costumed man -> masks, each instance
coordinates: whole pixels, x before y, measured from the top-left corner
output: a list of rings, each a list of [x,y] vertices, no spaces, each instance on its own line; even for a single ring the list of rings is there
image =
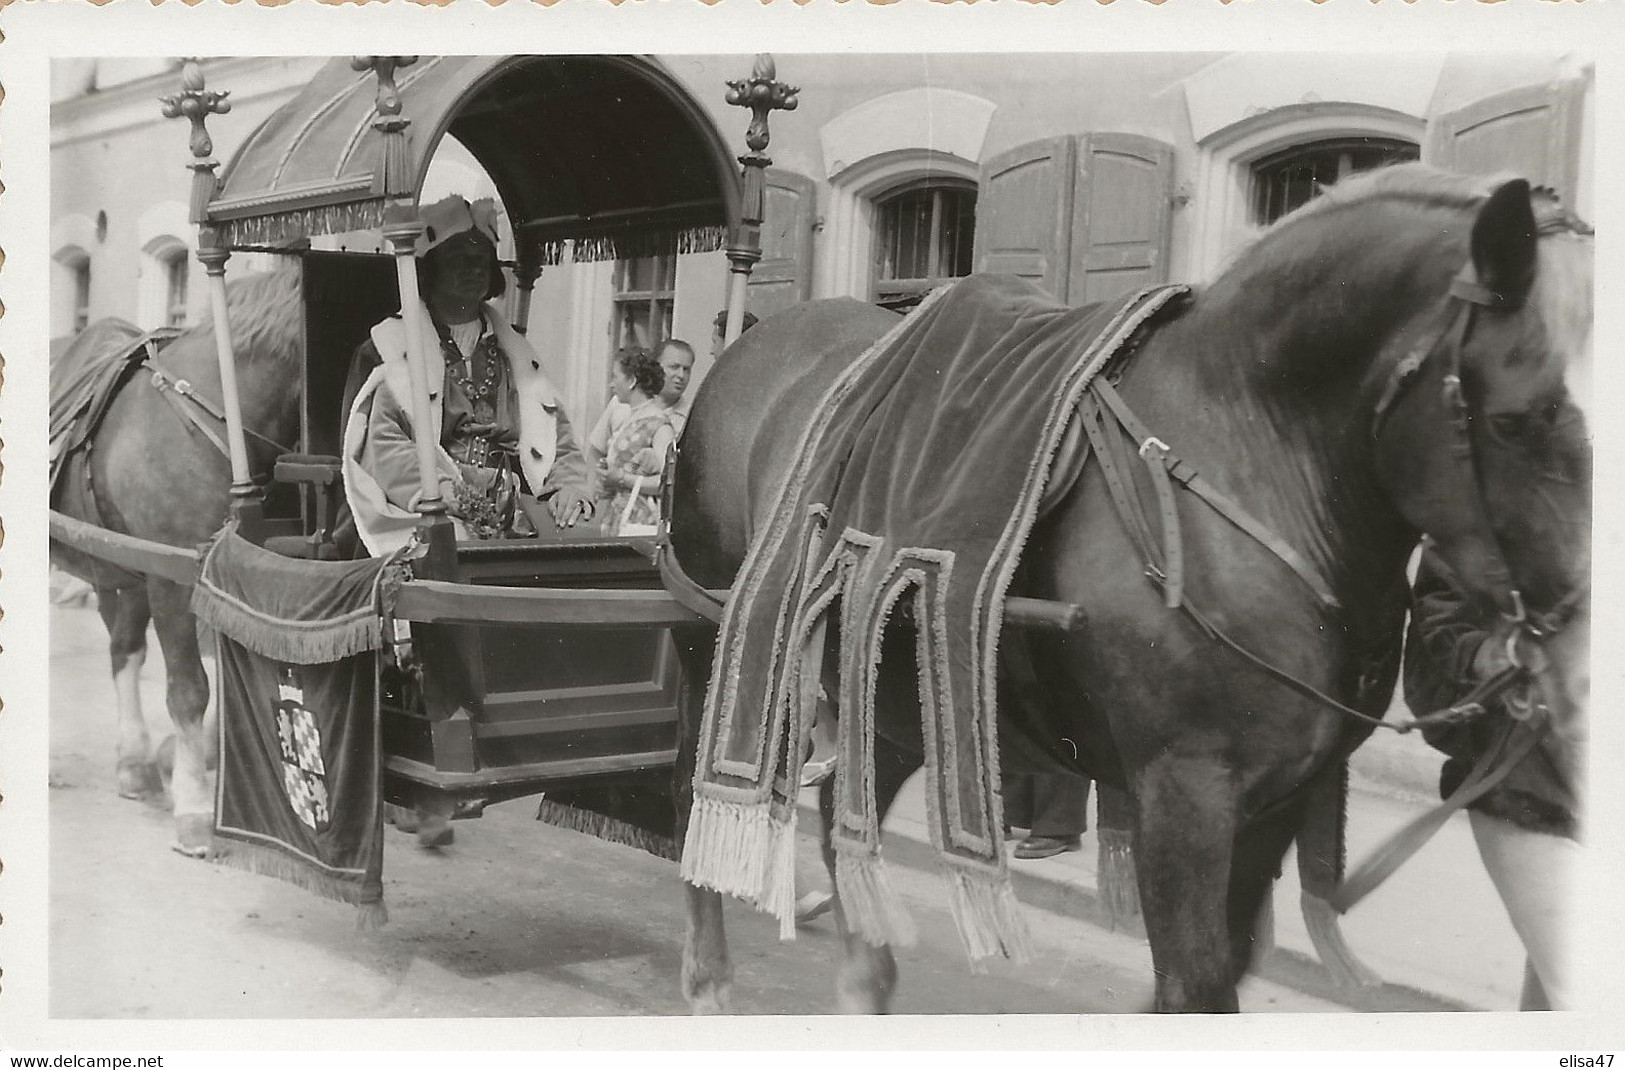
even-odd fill
[[[455,194],[422,210],[425,230],[417,252],[423,297],[421,336],[442,358],[443,374],[430,376],[430,411],[441,494],[461,539],[546,535],[591,519],[593,511],[589,472],[557,393],[532,346],[504,320],[493,300],[506,286],[498,261],[494,206],[488,199],[471,203]],[[420,480],[412,433],[405,321],[399,312],[374,326],[356,358],[376,365],[355,398],[346,425],[343,450],[345,488],[363,545],[376,557],[404,546],[419,521]]]
[[[1573,1006],[1567,943],[1570,905],[1579,863],[1578,788],[1582,758],[1576,745],[1550,732],[1497,785],[1467,807],[1478,850],[1528,954],[1520,1009],[1567,1009]],[[1507,668],[1506,639],[1451,582],[1446,567],[1430,552],[1424,552],[1414,587],[1410,626],[1404,654],[1405,699],[1413,711],[1442,709],[1455,703],[1478,682]],[[1498,744],[1509,727],[1511,714],[1497,701],[1481,716],[1465,723],[1438,725],[1423,730],[1427,742],[1448,756],[1441,772],[1440,793],[1446,798],[1458,788],[1481,755]]]

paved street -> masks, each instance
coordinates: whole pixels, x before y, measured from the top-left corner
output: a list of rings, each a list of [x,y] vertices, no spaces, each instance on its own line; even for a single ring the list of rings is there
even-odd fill
[[[57,608],[52,611],[51,866],[51,1014],[64,1017],[230,1018],[681,1014],[685,1010],[676,987],[684,918],[675,867],[640,853],[538,824],[525,800],[493,807],[482,820],[458,823],[458,843],[442,853],[420,851],[410,838],[391,832],[385,859],[386,895],[393,920],[380,931],[356,932],[352,911],[277,881],[184,859],[170,852],[168,814],[115,795],[111,699],[101,624],[90,610]],[[893,873],[922,930],[920,946],[901,952],[897,1011],[920,1013],[1118,1012],[1144,1009],[1150,999],[1150,956],[1140,938],[1035,909],[1030,917],[1041,949],[1037,963],[1019,969],[999,962],[978,976],[967,969],[940,882],[933,876],[898,865]],[[829,920],[818,922],[793,943],[778,942],[771,921],[732,903],[728,917],[736,968],[736,1010],[745,1013],[813,1013],[831,1010],[836,941]],[[1342,1010],[1343,1006],[1256,978],[1244,987],[1243,1008],[1256,1011]],[[164,731],[161,660],[154,653],[142,684],[150,723]]]

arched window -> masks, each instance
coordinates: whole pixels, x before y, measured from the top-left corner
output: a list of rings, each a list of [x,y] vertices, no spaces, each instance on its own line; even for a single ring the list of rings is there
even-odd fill
[[[161,234],[145,242],[138,295],[137,318],[141,326],[150,329],[164,326],[183,327],[188,318],[191,260],[189,249],[184,242],[170,234]]]
[[[72,246],[59,251],[54,258],[61,270],[56,274],[63,291],[58,302],[52,302],[61,310],[58,314],[65,333],[74,334],[84,329],[89,324],[91,295],[91,261],[87,252],[80,247]]]
[[[929,290],[949,279],[969,275],[972,269],[972,244],[975,231],[976,186],[968,181],[933,177],[909,183],[875,198],[874,239],[873,301],[887,308],[906,308],[918,303]]]
[[[1392,164],[1418,160],[1419,148],[1416,143],[1394,138],[1362,137],[1343,137],[1296,145],[1261,158],[1252,164],[1252,221],[1259,226],[1268,225],[1314,198],[1322,188],[1352,174]]]
[[[188,299],[190,262],[186,250],[183,246],[166,253],[160,260],[163,266],[166,298],[164,321],[166,326],[184,326],[188,317]]]

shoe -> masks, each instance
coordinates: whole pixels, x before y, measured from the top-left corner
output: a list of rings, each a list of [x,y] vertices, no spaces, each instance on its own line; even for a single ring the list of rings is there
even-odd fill
[[[1081,835],[1066,838],[1037,835],[1031,835],[1014,849],[1015,858],[1029,860],[1046,858],[1065,853],[1081,850]]]
[[[795,911],[796,924],[804,924],[815,920],[831,910],[834,904],[834,893],[827,891],[811,891],[801,896],[797,901]]]
[[[808,762],[804,764],[801,774],[800,787],[812,787],[820,785],[834,773],[836,762],[836,757],[832,755],[826,759]]]

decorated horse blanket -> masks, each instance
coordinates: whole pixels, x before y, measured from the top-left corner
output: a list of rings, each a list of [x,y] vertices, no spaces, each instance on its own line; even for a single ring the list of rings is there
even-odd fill
[[[1109,304],[1071,310],[1019,278],[972,276],[933,294],[845,371],[826,392],[766,513],[757,512],[755,536],[725,611],[701,728],[694,804],[682,858],[684,879],[751,900],[793,934],[794,799],[820,684],[826,635],[832,621],[839,627],[839,718],[834,839],[838,893],[850,924],[871,943],[908,943],[913,927],[884,876],[873,782],[876,675],[883,634],[894,609],[906,603],[914,619],[931,836],[949,877],[956,920],[971,957],[1027,955],[1027,940],[1011,889],[1003,845],[996,725],[997,654],[1005,594],[1039,507],[1053,457],[1089,380],[1183,287],[1149,290]]]
[[[219,862],[282,878],[327,897],[358,905],[363,926],[385,921],[381,876],[383,843],[377,657],[385,632],[381,620],[406,569],[394,557],[350,562],[305,561],[282,557],[243,539],[229,524],[205,550],[191,606],[200,621],[219,630],[217,675],[220,749],[214,835]]]

